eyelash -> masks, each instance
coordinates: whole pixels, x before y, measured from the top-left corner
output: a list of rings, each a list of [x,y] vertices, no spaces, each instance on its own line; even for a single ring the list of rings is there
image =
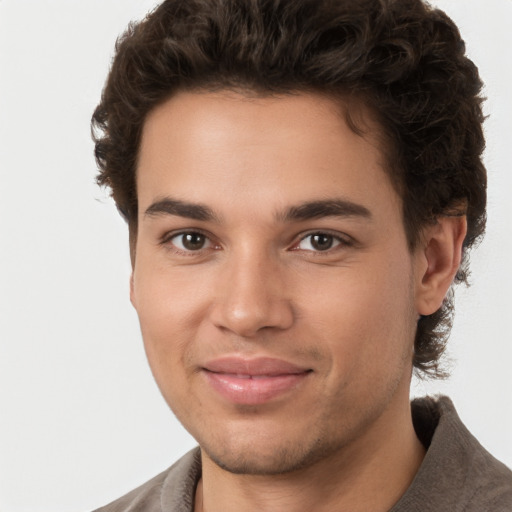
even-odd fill
[[[160,244],[169,248],[175,253],[186,256],[196,256],[202,254],[206,250],[213,248],[211,247],[203,248],[196,250],[185,250],[181,249],[175,245],[172,241],[174,239],[181,236],[182,237],[186,235],[199,235],[204,237],[214,248],[218,248],[220,246],[214,242],[212,236],[198,229],[193,229],[191,230],[186,230],[177,232],[173,232],[165,234],[161,239]]]
[[[339,233],[335,234],[327,230],[325,231],[319,231],[309,232],[301,236],[298,241],[291,250],[295,251],[299,251],[301,250],[298,246],[304,241],[315,236],[323,236],[331,238],[336,245],[330,247],[323,251],[321,250],[316,250],[301,249],[316,255],[326,255],[331,254],[338,249],[350,247],[354,245],[354,241],[347,236],[341,236]]]
[[[198,229],[168,233],[162,237],[160,244],[168,247],[174,252],[180,255],[189,256],[196,256],[200,255],[204,252],[212,249],[216,250],[220,249],[220,245],[215,243],[212,236]],[[323,231],[319,230],[302,234],[289,250],[294,251],[302,251],[311,253],[319,256],[332,254],[338,248],[346,248],[354,245],[354,241],[346,235],[334,234],[327,230]],[[176,246],[171,240],[184,235],[200,235],[210,242],[211,247],[201,248],[197,250],[184,250]],[[335,245],[324,250],[316,250],[302,249],[298,246],[304,241],[315,236],[324,236],[332,238]]]

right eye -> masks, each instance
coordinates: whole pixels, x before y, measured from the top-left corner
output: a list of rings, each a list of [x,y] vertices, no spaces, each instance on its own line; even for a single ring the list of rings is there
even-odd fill
[[[179,250],[185,252],[192,252],[199,251],[205,249],[211,248],[213,244],[209,238],[205,235],[199,232],[189,231],[191,232],[183,232],[175,235],[167,240]]]

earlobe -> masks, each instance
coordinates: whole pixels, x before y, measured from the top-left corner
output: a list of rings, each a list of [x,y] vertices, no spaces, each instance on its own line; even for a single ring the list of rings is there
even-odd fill
[[[439,217],[435,225],[429,226],[423,231],[423,241],[418,250],[416,294],[416,304],[417,312],[421,315],[430,315],[439,309],[453,281],[461,263],[463,243],[467,232],[467,223],[466,216],[451,216]]]

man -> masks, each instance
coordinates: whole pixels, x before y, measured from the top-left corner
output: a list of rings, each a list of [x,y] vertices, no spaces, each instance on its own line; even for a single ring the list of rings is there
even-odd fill
[[[450,287],[466,279],[468,251],[484,232],[486,174],[480,157],[484,147],[479,76],[454,25],[445,15],[419,0],[168,0],[122,36],[102,98],[93,118],[100,184],[107,185],[129,226],[132,263],[131,300],[138,313],[149,363],[165,400],[200,446],[163,473],[101,511],[308,511],[510,510],[512,506],[512,473],[483,449],[462,424],[448,398],[408,402],[412,370],[438,375],[451,317]]]

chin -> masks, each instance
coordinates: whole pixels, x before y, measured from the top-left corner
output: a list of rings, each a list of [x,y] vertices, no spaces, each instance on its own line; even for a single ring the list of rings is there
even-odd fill
[[[208,446],[201,446],[202,451],[219,467],[233,474],[258,475],[264,476],[277,475],[295,472],[314,465],[319,461],[329,457],[334,452],[334,447],[326,444],[318,439],[306,446],[299,443],[278,445],[271,443],[254,442],[247,446],[226,446],[223,450],[215,449],[211,450]]]

